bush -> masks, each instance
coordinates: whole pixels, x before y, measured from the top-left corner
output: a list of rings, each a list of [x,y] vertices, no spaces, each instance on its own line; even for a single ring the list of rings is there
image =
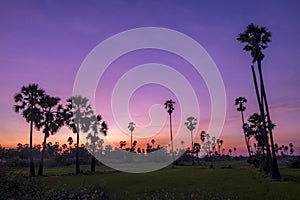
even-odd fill
[[[12,199],[19,200],[36,200],[45,199],[44,191],[45,192],[43,184],[36,178],[25,177],[20,175],[14,175],[6,173],[4,168],[2,167],[1,166],[0,181],[0,200]]]
[[[94,186],[87,187],[83,187],[78,190],[80,191],[70,191],[64,190],[57,192],[58,191],[53,192],[50,199],[57,200],[64,200],[83,199],[89,199],[93,200],[104,199],[102,200],[108,199],[108,195],[107,194],[102,187],[98,185],[94,185]]]
[[[289,166],[292,168],[300,168],[300,159],[298,159],[291,161],[291,162]]]

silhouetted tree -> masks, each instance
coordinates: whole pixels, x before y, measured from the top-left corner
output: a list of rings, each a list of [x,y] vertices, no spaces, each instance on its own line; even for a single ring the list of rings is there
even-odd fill
[[[230,147],[229,152],[230,157],[232,153],[232,149]]]
[[[243,50],[250,51],[253,59],[252,62],[252,71],[256,92],[257,99],[260,110],[260,114],[263,120],[263,124],[264,134],[267,152],[267,158],[271,167],[272,179],[281,179],[281,176],[278,167],[277,159],[275,149],[272,130],[272,127],[266,126],[265,117],[266,115],[268,124],[271,124],[271,120],[267,98],[265,90],[263,77],[261,63],[264,57],[262,50],[267,48],[270,41],[271,43],[271,33],[264,27],[260,27],[251,23],[247,27],[245,31],[238,36],[237,40],[243,43],[247,43]],[[258,85],[256,80],[256,76],[254,66],[256,61],[259,73],[260,81],[260,95],[259,92]],[[267,132],[267,128],[270,137],[272,153],[272,157],[269,147],[268,137]]]
[[[171,146],[171,151],[173,159],[174,162],[175,160],[174,154],[173,143],[172,128],[172,114],[174,110],[174,106],[175,102],[171,99],[169,100],[167,100],[164,105],[165,105],[165,109],[166,109],[169,115],[170,121],[170,130]]]
[[[91,121],[91,117],[93,114],[92,108],[91,107],[88,103],[88,99],[84,97],[78,96],[73,96],[67,100],[67,103],[65,111],[66,115],[66,121],[67,125],[71,128],[74,134],[76,134],[77,138],[76,145],[76,174],[80,173],[79,158],[79,137],[80,131],[83,131],[84,133],[88,132],[90,127]]]
[[[194,157],[193,152],[194,154],[195,150],[193,149],[194,147],[194,143],[193,139],[194,139],[193,135],[193,131],[196,127],[197,123],[197,119],[191,116],[192,117],[188,117],[186,120],[188,121],[184,123],[186,124],[184,124],[190,132],[191,133],[191,137],[192,147],[191,145],[192,149],[191,152],[192,152],[192,156]],[[192,165],[194,165],[194,158],[192,160]]]
[[[43,146],[40,163],[38,171],[38,175],[42,176],[43,174],[44,160],[44,155],[46,147],[46,140],[52,133],[52,135],[56,133],[64,124],[65,120],[64,115],[64,111],[62,105],[58,104],[60,100],[60,98],[56,97],[52,97],[48,95],[45,95],[41,100],[41,105],[42,109],[43,119],[41,122],[41,126],[43,127],[44,138],[43,142]]]
[[[236,152],[237,150],[235,146],[233,149],[233,150],[235,154],[236,157]]]
[[[18,113],[22,110],[22,115],[25,119],[30,125],[30,140],[29,149],[30,167],[30,171],[29,175],[31,176],[35,176],[34,164],[32,154],[32,142],[33,124],[37,130],[39,130],[41,126],[40,121],[41,123],[42,115],[41,109],[39,104],[45,93],[43,89],[39,88],[38,84],[30,84],[27,86],[22,86],[21,91],[14,96],[14,100],[16,104],[17,103],[14,107],[15,108],[15,112]]]
[[[183,140],[180,142],[182,146],[182,149],[184,149],[184,144],[185,142]]]
[[[186,120],[188,121],[184,123],[186,124],[184,124],[190,132],[191,133],[191,137],[192,147],[194,147],[193,136],[193,131],[196,127],[197,123],[197,119],[191,116],[192,117],[188,117]]]
[[[95,172],[96,162],[95,153],[96,149],[98,150],[103,147],[102,146],[104,141],[99,137],[99,133],[102,133],[105,137],[107,134],[107,132],[108,128],[106,123],[104,120],[101,124],[102,116],[100,115],[92,115],[91,118],[91,126],[90,128],[91,132],[87,135],[86,139],[91,143],[87,142],[86,146],[90,149],[92,153],[91,170],[93,172]]]
[[[154,149],[155,140],[153,138],[151,141],[153,147]]]
[[[127,145],[127,142],[125,141],[120,141],[120,147],[121,149]]]
[[[237,109],[237,111],[241,113],[242,123],[242,127],[244,135],[246,145],[250,160],[251,158],[252,160],[252,156],[250,151],[249,136],[248,138],[246,132],[245,127],[244,112],[246,109],[247,108],[244,105],[244,103],[248,102],[246,101],[248,100],[244,97],[240,97],[236,99],[235,100],[235,105],[238,106]]]
[[[294,146],[293,143],[289,143],[290,155],[293,155],[294,151],[294,147],[293,149]]]
[[[133,144],[132,143],[132,134],[135,128],[135,123],[133,122],[129,122],[129,123],[128,127],[131,133],[131,140],[130,147],[131,149]]]

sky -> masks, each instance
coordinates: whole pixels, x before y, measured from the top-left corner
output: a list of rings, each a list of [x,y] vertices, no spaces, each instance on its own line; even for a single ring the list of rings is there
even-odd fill
[[[240,116],[234,105],[234,99],[240,96],[248,98],[246,116],[258,111],[250,68],[251,56],[242,50],[243,46],[236,39],[237,35],[243,31],[249,23],[265,26],[272,32],[272,40],[268,49],[264,51],[263,69],[265,84],[273,122],[277,125],[274,131],[275,143],[288,145],[291,141],[296,147],[300,147],[299,127],[300,111],[299,63],[300,31],[299,13],[300,3],[296,1],[273,2],[259,1],[223,1],[128,1],[0,1],[0,89],[1,93],[0,104],[0,145],[8,147],[15,147],[17,143],[29,143],[29,126],[21,116],[13,111],[13,96],[20,90],[21,86],[37,82],[48,94],[61,97],[63,103],[72,95],[75,79],[82,63],[94,48],[109,37],[127,30],[144,27],[158,27],[170,29],[183,33],[199,43],[206,50],[217,66],[225,86],[226,96],[226,114],[225,123],[219,138],[223,139],[225,148],[237,148],[239,154],[244,154],[245,148]],[[194,132],[195,141],[199,141],[199,132],[208,129],[211,112],[210,94],[204,80],[187,61],[172,53],[155,49],[144,49],[131,52],[121,56],[112,63],[99,81],[95,95],[95,104],[96,112],[101,114],[110,127],[108,139],[116,143],[122,139],[129,141],[129,133],[120,130],[114,120],[110,107],[114,87],[121,77],[136,66],[148,63],[160,63],[171,67],[188,79],[197,97],[200,110],[199,126]],[[150,142],[154,138],[157,144],[166,145],[169,141],[169,126],[167,113],[159,106],[166,100],[172,98],[177,102],[174,113],[173,121],[175,136],[182,116],[180,110],[181,106],[175,93],[169,88],[156,84],[147,84],[135,90],[128,102],[128,109],[132,119],[137,125],[134,136],[140,145]],[[64,144],[69,136],[74,136],[68,128],[64,127],[56,135],[50,136],[49,141],[59,141]],[[34,131],[34,144],[41,143],[43,136],[41,132]],[[184,140],[187,145],[190,141],[190,133],[186,130],[186,138],[181,138],[177,141]],[[123,117],[128,113],[121,113],[118,119],[121,123],[127,123]],[[152,114],[159,115],[161,120],[150,119]],[[152,74],[143,74],[140,79],[148,79]]]

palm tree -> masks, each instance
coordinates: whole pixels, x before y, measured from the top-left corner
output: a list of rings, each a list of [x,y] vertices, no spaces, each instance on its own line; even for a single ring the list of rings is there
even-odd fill
[[[253,59],[252,62],[252,71],[256,92],[256,94],[260,110],[261,115],[263,120],[263,125],[266,145],[267,151],[267,156],[271,167],[272,177],[274,179],[282,179],[279,171],[274,144],[272,129],[270,126],[266,126],[265,117],[267,117],[267,121],[269,125],[271,124],[271,120],[268,103],[266,94],[265,90],[261,63],[264,57],[262,51],[268,47],[268,43],[271,42],[271,33],[264,27],[260,27],[252,23],[249,24],[244,32],[240,34],[237,40],[243,43],[247,43],[243,50],[250,51]],[[258,69],[260,80],[260,95],[259,93],[254,66],[256,61]],[[272,157],[270,151],[267,132],[267,128],[268,129],[270,137],[272,153]]]
[[[16,104],[17,103],[14,107],[15,108],[15,112],[18,113],[22,110],[22,115],[25,119],[30,125],[30,141],[29,148],[30,166],[30,170],[29,175],[31,176],[35,176],[34,164],[32,154],[32,142],[33,124],[37,130],[39,130],[41,126],[40,122],[43,116],[42,115],[41,109],[39,104],[45,93],[43,89],[39,88],[38,84],[30,84],[27,86],[22,86],[20,93],[18,93],[14,96],[14,100]]]
[[[180,142],[182,146],[182,149],[184,149],[184,144],[185,142],[183,140]]]
[[[71,150],[71,146],[73,143],[73,138],[72,137],[68,137],[67,141],[69,145],[70,150]]]
[[[131,146],[130,146],[132,149],[132,144],[133,146],[132,141],[132,134],[135,128],[135,123],[134,122],[130,122],[128,126],[129,129],[131,133],[131,144],[130,142]]]
[[[200,140],[201,138],[202,144],[205,140],[206,136],[206,132],[205,131],[201,131],[200,136]]]
[[[199,166],[199,156],[198,155],[200,151],[201,147],[199,143],[194,143],[194,145],[193,147],[195,154],[196,152],[197,162]]]
[[[232,149],[230,147],[229,152],[230,157],[232,153]]]
[[[91,132],[87,135],[86,139],[91,141],[89,144],[87,141],[87,145],[90,150],[91,148],[92,153],[91,170],[93,172],[95,172],[96,161],[95,154],[96,149],[98,149],[102,147],[103,141],[99,136],[99,132],[104,134],[102,135],[106,136],[107,134],[107,132],[108,128],[106,122],[104,121],[100,124],[101,119],[102,121],[102,116],[100,115],[93,115],[91,118]],[[102,127],[99,127],[100,126]]]
[[[252,160],[252,156],[250,150],[249,138],[248,138],[246,133],[245,126],[244,114],[243,114],[246,109],[247,108],[244,105],[244,103],[248,102],[246,101],[248,100],[244,97],[237,97],[239,98],[235,99],[235,105],[238,106],[237,109],[238,112],[241,112],[242,124],[242,126],[244,134],[246,145],[250,160],[251,158]]]
[[[154,149],[155,140],[153,138],[151,141],[153,148]]]
[[[125,141],[120,141],[120,147],[121,149],[127,145],[127,142]]]
[[[233,150],[235,154],[236,157],[236,154],[237,148],[235,147],[234,146]]]
[[[172,114],[174,110],[174,106],[175,102],[171,99],[169,100],[167,100],[164,105],[165,105],[165,109],[166,109],[169,115],[170,121],[170,131],[171,145],[171,149],[173,160],[174,161],[175,161],[173,147],[173,143],[172,128]]]
[[[52,97],[48,95],[45,95],[41,100],[41,104],[43,115],[43,120],[41,121],[41,125],[43,128],[44,138],[43,143],[43,147],[41,155],[40,166],[39,164],[38,174],[39,176],[43,176],[44,152],[45,154],[46,144],[46,140],[52,133],[52,135],[58,132],[59,129],[63,126],[65,121],[64,116],[64,111],[62,105],[58,104],[60,100],[60,98],[56,97]]]
[[[192,117],[189,117],[185,120],[187,120],[184,125],[186,126],[189,131],[190,129],[191,134],[192,148],[194,147],[193,136],[193,131],[196,127],[197,123],[197,119],[191,116]]]
[[[197,123],[197,119],[191,116],[192,117],[189,117],[185,120],[187,120],[184,125],[186,126],[189,131],[190,129],[191,137],[192,147],[191,149],[192,154],[193,158],[194,156],[193,153],[195,152],[194,148],[193,135],[193,131],[196,127]],[[194,165],[194,158],[192,160],[192,165]]]
[[[293,149],[294,146],[293,143],[289,143],[290,155],[293,155],[294,151],[294,147]]]
[[[92,108],[91,107],[88,103],[88,99],[84,97],[80,96],[73,96],[67,100],[67,103],[65,111],[66,115],[66,123],[72,130],[74,134],[76,134],[77,138],[76,143],[76,174],[80,173],[79,158],[79,136],[81,130],[85,133],[89,131],[91,122],[91,117],[93,114]]]

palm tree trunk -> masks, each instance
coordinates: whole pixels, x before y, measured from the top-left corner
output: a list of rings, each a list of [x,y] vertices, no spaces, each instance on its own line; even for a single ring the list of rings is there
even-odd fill
[[[243,126],[242,126],[245,138],[245,140],[248,152],[249,156],[249,157],[252,161],[252,154],[251,156],[249,141],[246,135],[246,133],[244,127],[245,121],[244,123],[244,118],[243,111],[241,111],[242,122]]]
[[[77,124],[77,139],[76,154],[76,174],[79,174],[80,173],[79,158],[79,124]]]
[[[278,166],[277,160],[274,143],[273,137],[273,133],[272,131],[270,115],[269,108],[267,100],[267,98],[265,90],[263,78],[261,65],[261,61],[258,61],[258,68],[260,76],[262,91],[262,97],[263,95],[266,110],[266,114],[268,123],[268,128],[270,137],[273,162],[272,164],[273,168],[272,178],[275,179],[281,179],[281,177]]]
[[[194,145],[193,140],[193,135],[191,130],[191,136],[192,146],[191,151],[192,149],[192,155],[191,153],[192,157],[192,165],[196,164],[195,163],[194,160],[194,156],[193,149]]]
[[[263,124],[263,130],[264,140],[266,148],[267,158],[268,163],[272,170],[272,164],[269,144],[268,140],[268,136],[266,130],[267,130],[266,127],[265,117],[264,110],[263,99],[260,98],[260,97],[256,75],[254,67],[254,65],[251,65],[253,77],[255,88],[257,99],[259,107],[262,120]],[[260,63],[259,60],[258,63]]]
[[[43,149],[42,150],[40,163],[38,171],[38,174],[39,176],[43,176],[43,170],[44,156],[45,151],[46,147],[46,137],[47,139],[46,134],[44,134]]]
[[[132,130],[131,132],[131,151],[132,149]]]
[[[32,135],[33,131],[33,122],[31,119],[30,124],[30,156],[29,154],[30,160],[30,174],[28,175],[33,176],[35,176],[35,172],[33,159],[32,154],[32,141],[33,133]]]
[[[175,160],[173,148],[173,144],[172,129],[172,121],[171,114],[169,114],[170,118],[170,128],[171,142],[171,150],[173,161],[174,163],[175,161]]]

